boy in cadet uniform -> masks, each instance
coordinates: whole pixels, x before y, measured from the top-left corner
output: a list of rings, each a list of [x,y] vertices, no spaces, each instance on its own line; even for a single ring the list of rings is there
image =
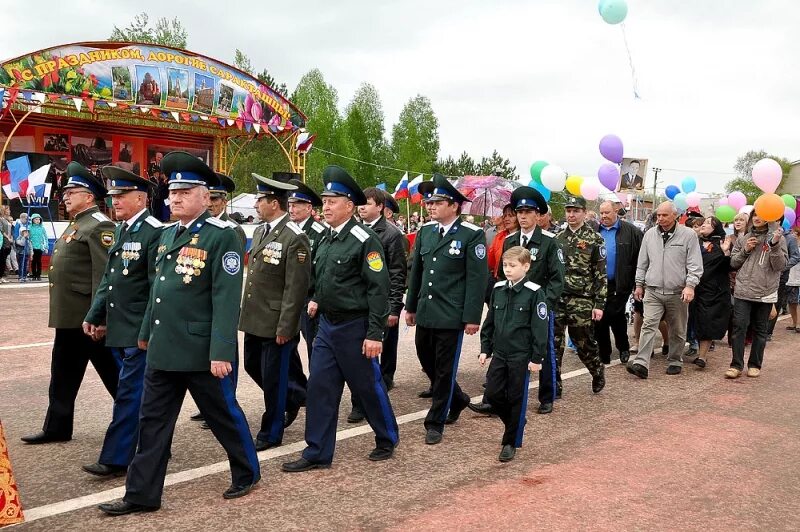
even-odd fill
[[[548,347],[549,313],[544,290],[538,285],[525,279],[531,264],[531,253],[519,245],[506,250],[502,258],[504,272],[507,280],[496,283],[492,294],[488,313],[481,330],[481,351],[479,362],[484,367],[487,357],[493,357],[487,375],[486,393],[492,412],[500,417],[505,427],[499,459],[503,463],[513,459],[517,448],[521,447],[527,406],[528,386],[531,371],[539,371]]]

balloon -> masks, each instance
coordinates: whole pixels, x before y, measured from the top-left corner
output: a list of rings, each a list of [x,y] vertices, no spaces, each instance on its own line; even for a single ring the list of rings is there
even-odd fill
[[[628,7],[625,0],[601,0],[598,7],[601,16],[606,23],[613,25],[619,24],[625,20],[628,12]]]
[[[793,210],[796,209],[797,205],[797,201],[795,197],[793,195],[789,194],[783,194],[781,197],[784,202],[784,204],[788,207]]]
[[[600,140],[599,149],[602,156],[609,161],[619,164],[623,162],[623,147],[622,140],[616,135],[609,134],[605,136]]]
[[[695,192],[691,192],[687,194],[687,203],[689,207],[699,207],[701,202],[701,197],[699,193]]]
[[[727,223],[733,222],[737,213],[735,209],[729,205],[722,205],[716,209],[715,214],[718,219],[722,222]]]
[[[534,182],[541,183],[541,172],[549,163],[540,160],[533,163],[530,168],[530,173],[531,177]]]
[[[674,197],[681,192],[679,188],[674,185],[670,185],[666,187],[665,192],[666,197],[670,200],[674,200]]]
[[[591,181],[585,180],[580,187],[581,196],[588,200],[592,201],[597,199],[600,191],[599,186],[595,181]]]
[[[559,192],[564,189],[566,181],[566,172],[560,167],[552,164],[545,167],[541,172],[541,183],[552,192]]]
[[[531,180],[528,186],[536,190],[541,193],[545,200],[545,201],[549,202],[551,198],[551,191],[544,186],[540,183],[535,181],[536,180]]]
[[[687,194],[696,191],[696,182],[694,178],[690,177],[683,178],[681,185],[682,191]]]
[[[756,199],[754,204],[754,208],[757,215],[764,220],[768,222],[774,222],[781,218],[784,214],[785,206],[781,197],[775,194],[765,194]]]
[[[604,163],[598,171],[598,176],[601,184],[607,189],[612,191],[616,189],[620,177],[619,168],[615,165],[611,163]]]
[[[796,218],[796,214],[794,210],[788,207],[785,207],[784,212],[784,219],[788,221],[790,227],[795,224]]]
[[[747,199],[745,195],[739,191],[733,191],[728,197],[728,204],[738,211],[743,207],[747,205]]]
[[[684,211],[688,209],[689,205],[688,206],[687,195],[684,193],[679,193],[672,200],[676,208],[680,211]]]
[[[744,205],[739,209],[738,213],[741,214],[745,214],[749,215],[752,212],[754,207],[751,205]]]
[[[782,223],[782,228],[784,231],[788,231],[791,227],[791,224],[787,221],[789,220],[784,219],[784,220]]]
[[[729,204],[728,198],[727,197],[723,197],[719,199],[718,202],[720,206],[728,206]]]
[[[574,175],[573,176],[569,176],[566,180],[565,186],[568,192],[573,195],[578,196],[582,194],[580,189],[581,185],[584,181],[584,177]]]
[[[752,177],[754,182],[761,190],[767,194],[773,194],[779,185],[781,181],[783,173],[781,166],[772,159],[766,158],[759,161],[753,166],[752,173]]]

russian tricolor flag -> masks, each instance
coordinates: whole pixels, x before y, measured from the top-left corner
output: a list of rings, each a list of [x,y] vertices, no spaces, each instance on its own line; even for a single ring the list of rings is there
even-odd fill
[[[2,177],[3,188],[9,198],[10,199],[29,196],[42,197],[49,196],[50,187],[45,182],[51,166],[50,164],[41,167],[34,171],[31,171],[30,161],[27,156],[23,156],[14,159],[8,160],[6,164],[8,170]]]
[[[421,202],[422,197],[418,190],[419,185],[423,182],[423,175],[421,174],[413,179],[408,185],[408,192],[410,196],[412,203],[416,204]]]
[[[408,184],[409,186],[408,175],[407,171],[403,176],[400,181],[397,185],[394,191],[393,195],[396,200],[405,199],[409,197]]]

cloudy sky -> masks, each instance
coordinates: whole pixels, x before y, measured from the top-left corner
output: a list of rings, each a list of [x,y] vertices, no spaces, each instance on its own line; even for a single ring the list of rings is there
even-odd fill
[[[636,101],[621,27],[606,25],[598,14],[596,0],[384,1],[353,0],[257,3],[226,0],[203,10],[195,1],[158,2],[159,12],[150,11],[151,18],[178,16],[189,33],[188,49],[230,63],[236,47],[248,54],[257,70],[264,67],[292,89],[303,74],[315,66],[338,91],[343,108],[363,81],[375,85],[382,97],[388,132],[406,101],[418,93],[429,97],[440,122],[441,156],[457,156],[464,150],[477,158],[497,149],[524,173],[533,161],[541,158],[580,175],[593,175],[603,161],[596,147],[600,138],[610,132],[622,137],[627,156],[650,159],[650,167],[662,167],[659,189],[690,175],[697,178],[700,192],[718,192],[732,176],[736,158],[750,149],[762,149],[795,160],[800,159],[798,124],[800,113],[797,22],[800,18],[800,2],[790,0],[630,0],[625,28],[642,99]],[[9,58],[60,43],[107,39],[114,25],[125,26],[144,7],[138,2],[71,0],[67,2],[40,2],[33,11],[21,1],[4,6],[4,27],[0,35],[0,57]]]

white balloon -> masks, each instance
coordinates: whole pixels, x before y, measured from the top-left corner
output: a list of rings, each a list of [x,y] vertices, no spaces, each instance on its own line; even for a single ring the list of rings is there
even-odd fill
[[[556,165],[548,165],[541,171],[541,182],[546,188],[552,192],[561,192],[565,187],[567,177],[567,173],[560,167]]]
[[[746,214],[748,215],[753,211],[754,207],[753,205],[746,205],[742,207],[741,207],[738,212],[740,214]]]

